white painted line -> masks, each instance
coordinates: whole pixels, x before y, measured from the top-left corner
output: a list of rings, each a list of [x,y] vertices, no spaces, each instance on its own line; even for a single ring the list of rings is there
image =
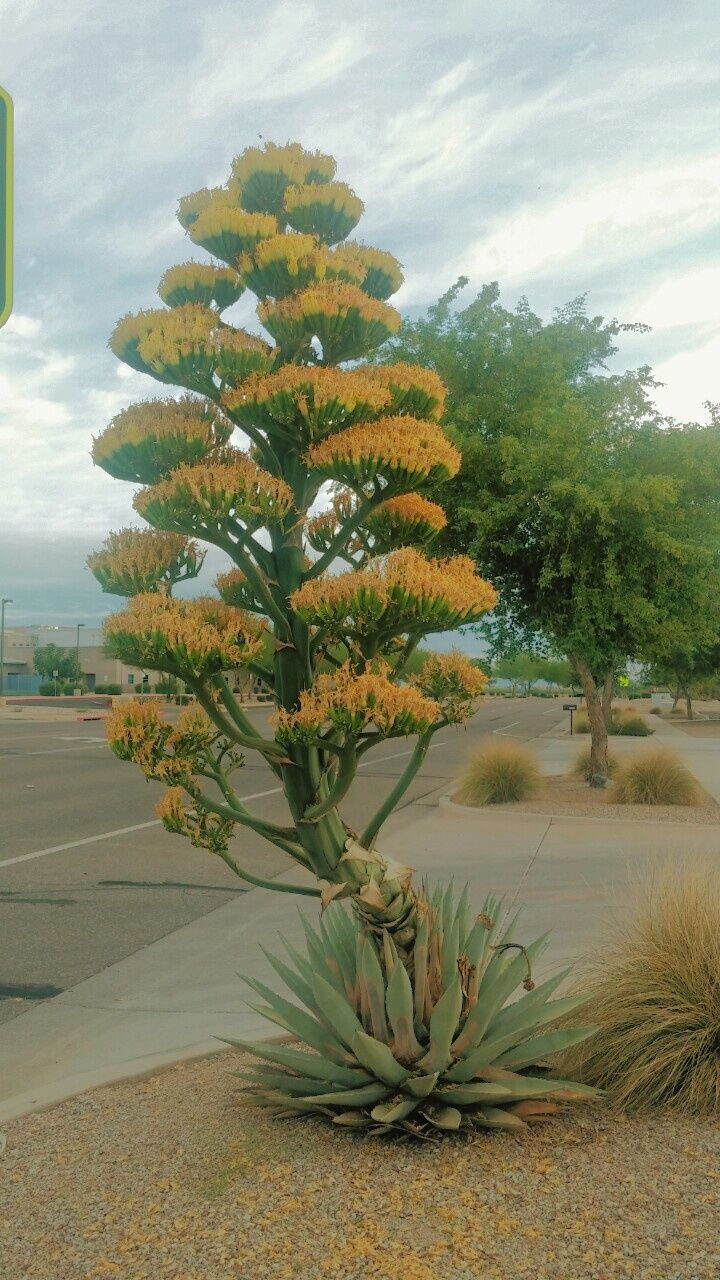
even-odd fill
[[[501,729],[492,730],[493,734],[502,734],[511,728],[514,727],[520,723],[519,721],[515,721],[503,726],[503,728]]]
[[[88,845],[141,830],[161,825],[160,820],[153,820],[88,837],[75,841],[47,848],[11,858],[0,862],[0,868],[17,864]],[[279,786],[267,790],[238,797],[242,801],[247,801],[265,797],[282,792],[283,788]],[[380,762],[412,754],[412,749],[403,752],[381,757],[373,761],[364,761],[358,768],[364,767],[368,764]],[[443,744],[435,742],[429,749]]]

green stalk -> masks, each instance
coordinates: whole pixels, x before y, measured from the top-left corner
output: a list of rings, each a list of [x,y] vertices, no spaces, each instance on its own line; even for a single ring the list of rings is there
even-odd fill
[[[410,760],[392,789],[362,833],[360,841],[363,847],[371,849],[380,829],[405,793],[416,775],[427,753],[432,735],[442,724],[430,729],[418,739]]]

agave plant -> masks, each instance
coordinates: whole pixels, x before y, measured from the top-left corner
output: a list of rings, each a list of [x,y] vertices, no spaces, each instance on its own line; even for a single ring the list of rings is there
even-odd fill
[[[594,1029],[556,1025],[585,1002],[581,995],[550,999],[568,973],[568,969],[535,986],[532,968],[548,942],[548,934],[526,947],[512,940],[517,917],[504,928],[502,901],[488,896],[478,918],[470,920],[467,888],[456,903],[452,886],[421,895],[415,944],[408,963],[403,963],[388,932],[381,939],[339,903],[327,908],[316,930],[304,919],[307,956],[285,941],[290,964],[267,953],[268,960],[300,1005],[253,979],[245,980],[265,1003],[250,1005],[304,1046],[227,1040],[264,1062],[239,1076],[250,1084],[245,1099],[274,1108],[279,1114],[315,1113],[343,1126],[385,1134],[393,1132],[427,1138],[438,1132],[485,1128],[520,1129],[557,1111],[560,1102],[594,1098],[598,1090],[547,1075],[548,1058],[585,1039]],[[507,1002],[519,987],[523,993],[512,1004]]]

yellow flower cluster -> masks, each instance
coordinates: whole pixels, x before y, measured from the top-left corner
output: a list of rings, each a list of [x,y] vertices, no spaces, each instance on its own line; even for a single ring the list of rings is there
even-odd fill
[[[167,672],[185,677],[199,677],[244,665],[253,660],[262,649],[261,626],[252,618],[214,598],[200,597],[190,600],[180,600],[156,593],[144,593],[131,598],[126,609],[108,618],[103,626],[111,653],[129,664]]]
[[[88,557],[87,564],[105,590],[116,594],[131,595],[141,591],[152,591],[157,585],[166,586],[184,566],[189,572],[184,576],[194,576],[202,563],[203,557],[197,544],[180,534],[149,529],[128,528],[110,533],[102,548]]]
[[[300,366],[287,363],[270,375],[251,375],[235,389],[223,394],[222,405],[231,416],[247,417],[267,431],[278,425],[294,435],[312,439],[336,430],[358,419],[374,416],[391,400],[389,391],[365,376],[365,369],[343,371],[327,366]]]
[[[410,677],[410,682],[426,696],[433,698],[441,707],[446,719],[454,723],[467,719],[473,712],[476,699],[481,696],[488,682],[488,678],[482,670],[459,652],[453,651],[447,654],[433,653],[426,658],[420,671]]]
[[[438,531],[447,526],[447,517],[442,507],[417,493],[407,493],[383,502],[373,513],[373,517],[381,516],[390,518],[400,523],[409,523],[421,522]]]
[[[497,601],[497,594],[491,584],[478,576],[473,560],[463,556],[440,559],[427,558],[413,548],[400,548],[360,569],[334,576],[325,576],[305,582],[291,597],[291,605],[305,621],[327,628],[333,634],[363,634],[378,630],[400,631],[437,623],[437,629],[444,629],[470,621],[493,608]]]
[[[235,265],[240,254],[249,250],[260,241],[278,233],[278,221],[273,214],[247,212],[231,206],[227,194],[207,203],[197,217],[188,227],[188,233],[193,241],[230,264]]]
[[[332,496],[330,508],[309,519],[306,526],[307,536],[312,545],[320,548],[329,544],[339,529],[351,516],[357,505],[355,496],[350,490],[340,490]]]
[[[136,495],[134,505],[138,513],[158,528],[168,528],[183,532],[201,532],[208,524],[215,525],[236,515],[252,527],[283,518],[292,507],[293,495],[287,483],[259,467],[249,455],[239,450],[227,449],[219,461],[192,466],[180,466],[167,477]]]
[[[285,217],[295,230],[316,235],[324,244],[334,244],[341,240],[355,227],[363,212],[363,203],[347,184],[340,182],[327,182],[291,186],[285,191],[284,202]]]
[[[216,578],[214,584],[220,596],[227,604],[257,612],[257,603],[254,592],[245,574],[240,569],[233,569],[225,573],[219,574]]]
[[[220,414],[214,405],[190,395],[176,399],[171,398],[147,401],[130,406],[114,417],[105,430],[93,440],[92,453],[93,461],[118,478],[152,484],[160,475],[185,461],[199,461],[213,450],[226,443],[232,432],[232,424]]]
[[[299,709],[293,713],[280,709],[275,718],[277,737],[284,741],[314,741],[330,726],[356,735],[371,726],[382,736],[421,733],[439,718],[440,710],[438,704],[413,687],[396,685],[388,678],[386,665],[379,671],[368,670],[357,675],[347,663],[330,676],[318,676],[312,688],[301,693]]]
[[[306,455],[309,466],[345,482],[371,483],[379,474],[389,481],[396,480],[415,485],[452,477],[460,469],[461,455],[436,423],[402,415],[354,425],[311,446]]]
[[[161,313],[146,335],[141,338],[138,344],[138,351],[141,358],[150,369],[161,374],[178,367],[188,357],[205,357],[210,334],[217,323],[217,315],[212,309],[196,303],[188,303]],[[212,366],[208,363],[208,370],[212,372]]]
[[[181,713],[174,728],[160,713],[156,705],[133,700],[113,707],[106,720],[107,738],[113,752],[122,759],[131,760],[140,766],[147,777],[163,781],[189,781],[203,759],[203,749],[211,743],[217,732],[204,711],[196,706],[187,707]]]
[[[296,322],[320,315],[331,317],[346,317],[353,314],[368,322],[380,321],[392,333],[396,332],[401,322],[400,314],[385,304],[369,297],[358,287],[342,281],[330,281],[311,286],[299,293],[276,303],[261,303],[258,308],[258,314],[262,322],[274,333],[269,321],[280,321]]]
[[[241,296],[244,286],[236,271],[228,267],[220,267],[191,261],[171,267],[164,274],[159,283],[158,292],[163,301],[170,307],[174,307],[193,302],[209,307],[214,302],[220,310],[231,305]]]
[[[393,399],[393,407],[396,412],[407,412],[418,416],[438,420],[442,418],[445,406],[446,390],[444,383],[436,372],[422,366],[400,362],[395,364],[368,366],[366,370],[368,376],[376,380],[391,391]]]
[[[163,309],[151,309],[124,316],[117,323],[108,342],[108,346],[115,356],[140,371],[145,371],[145,363],[139,358],[138,351],[139,344],[152,330],[156,324],[161,323],[168,313]]]
[[[302,208],[307,208],[316,204],[330,205],[357,221],[364,210],[364,203],[346,183],[338,181],[328,181],[324,183],[314,183],[290,186],[285,193],[285,210],[289,217]]]
[[[392,254],[364,244],[355,242],[348,242],[338,246],[329,257],[328,276],[336,275],[345,276],[356,283],[372,296],[384,300],[399,289],[403,282],[403,272],[400,264]]]
[[[204,187],[181,198],[178,203],[177,216],[178,220],[186,230],[195,222],[200,214],[212,204],[219,205],[228,202],[228,193],[226,189],[221,187],[208,188]]]
[[[155,811],[168,831],[188,837],[195,847],[208,849],[216,854],[227,850],[229,840],[233,833],[235,824],[200,807],[194,802],[186,808],[184,791],[179,787],[171,787],[156,805]]]
[[[308,152],[298,143],[289,143],[281,147],[268,141],[263,147],[249,147],[233,160],[232,173],[241,190],[247,185],[250,179],[259,174],[281,174],[291,183],[303,183],[309,179],[329,181],[335,176],[336,163],[333,157],[319,152]]]

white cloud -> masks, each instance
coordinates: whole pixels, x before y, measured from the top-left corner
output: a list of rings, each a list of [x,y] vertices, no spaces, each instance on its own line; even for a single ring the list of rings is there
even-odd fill
[[[632,305],[632,315],[656,329],[667,329],[677,326],[715,324],[720,325],[720,264],[709,263],[701,268],[662,281],[651,293]]]
[[[692,350],[685,351],[669,358],[656,366],[655,375],[664,385],[656,393],[657,402],[663,413],[682,421],[702,421],[706,417],[703,406],[706,401],[720,402],[720,332],[716,332],[710,340]]]

